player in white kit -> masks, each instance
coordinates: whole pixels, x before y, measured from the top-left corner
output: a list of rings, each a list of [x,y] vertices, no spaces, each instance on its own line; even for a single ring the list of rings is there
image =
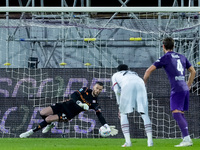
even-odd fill
[[[144,125],[148,140],[147,139],[147,143],[148,147],[153,146],[152,133],[152,128],[150,119],[148,113],[148,105],[147,94],[144,82],[137,74],[138,73],[129,70],[127,65],[123,64],[122,64],[117,67],[118,71],[112,76],[112,87],[115,93],[117,101],[117,103],[119,106],[120,121],[123,134],[124,134],[125,140],[125,144],[121,146],[124,147],[128,147],[132,146],[131,139],[130,141],[129,123],[128,119],[127,114],[133,112],[134,110],[141,114],[141,116],[144,122]]]

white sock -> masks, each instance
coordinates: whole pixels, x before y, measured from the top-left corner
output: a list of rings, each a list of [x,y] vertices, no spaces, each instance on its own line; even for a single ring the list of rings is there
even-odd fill
[[[148,143],[152,143],[153,142],[152,137],[152,127],[150,119],[148,115],[144,114],[142,115],[141,116],[144,122],[144,125],[147,137],[148,141]]]
[[[130,135],[129,128],[129,123],[128,119],[127,114],[120,113],[122,114],[120,114],[121,116],[121,121],[120,119],[121,127],[122,131],[125,138],[126,143],[131,143]]]

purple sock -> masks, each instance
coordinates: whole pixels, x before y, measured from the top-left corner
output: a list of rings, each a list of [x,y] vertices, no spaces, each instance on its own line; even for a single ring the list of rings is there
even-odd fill
[[[173,117],[176,121],[177,122],[182,133],[183,139],[184,137],[189,135],[188,130],[188,125],[186,120],[184,116],[184,114],[180,113],[173,113],[173,115],[172,113]]]

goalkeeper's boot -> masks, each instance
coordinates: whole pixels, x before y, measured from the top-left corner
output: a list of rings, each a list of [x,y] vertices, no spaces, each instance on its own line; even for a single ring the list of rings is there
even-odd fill
[[[175,147],[183,147],[192,146],[193,144],[192,140],[191,140],[190,136],[186,136],[186,138],[185,136],[183,140],[179,145],[175,145]]]
[[[33,134],[34,133],[32,129],[28,131],[21,134],[20,135],[19,137],[22,138],[26,138]]]
[[[46,133],[54,127],[55,127],[55,123],[53,121],[52,123],[46,126],[42,131],[42,133]]]
[[[124,143],[125,144],[120,147],[131,147],[132,145],[132,143],[126,143],[128,142]]]

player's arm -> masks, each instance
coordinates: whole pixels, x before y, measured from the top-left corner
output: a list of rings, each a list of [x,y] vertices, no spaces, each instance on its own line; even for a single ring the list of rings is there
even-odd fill
[[[193,66],[192,66],[188,68],[188,70],[190,73],[187,83],[187,84],[189,88],[190,89],[195,77],[196,72]]]
[[[118,106],[120,102],[120,98],[121,90],[116,80],[115,79],[113,75],[112,80],[112,88],[114,92],[116,97],[117,102]]]
[[[89,110],[89,107],[86,103],[82,102],[81,98],[81,94],[85,91],[83,90],[86,90],[86,88],[83,88],[78,91],[75,91],[71,96],[71,100],[72,98],[74,102],[78,105],[85,110]]]
[[[112,136],[116,135],[117,133],[118,135],[118,130],[114,128],[116,127],[114,126],[109,126],[106,121],[101,112],[100,106],[98,106],[95,108],[96,114],[99,120],[102,125],[103,126],[109,131]]]
[[[102,125],[106,124],[106,121],[101,112],[96,112],[96,116],[97,114],[98,119]]]
[[[102,125],[106,124],[106,121],[101,112],[101,108],[98,103],[94,103],[96,104],[92,104],[91,108],[94,109],[98,118],[98,119]]]
[[[146,70],[146,71],[144,75],[143,79],[145,83],[146,84],[149,77],[154,70],[156,70],[156,66],[152,65]]]

